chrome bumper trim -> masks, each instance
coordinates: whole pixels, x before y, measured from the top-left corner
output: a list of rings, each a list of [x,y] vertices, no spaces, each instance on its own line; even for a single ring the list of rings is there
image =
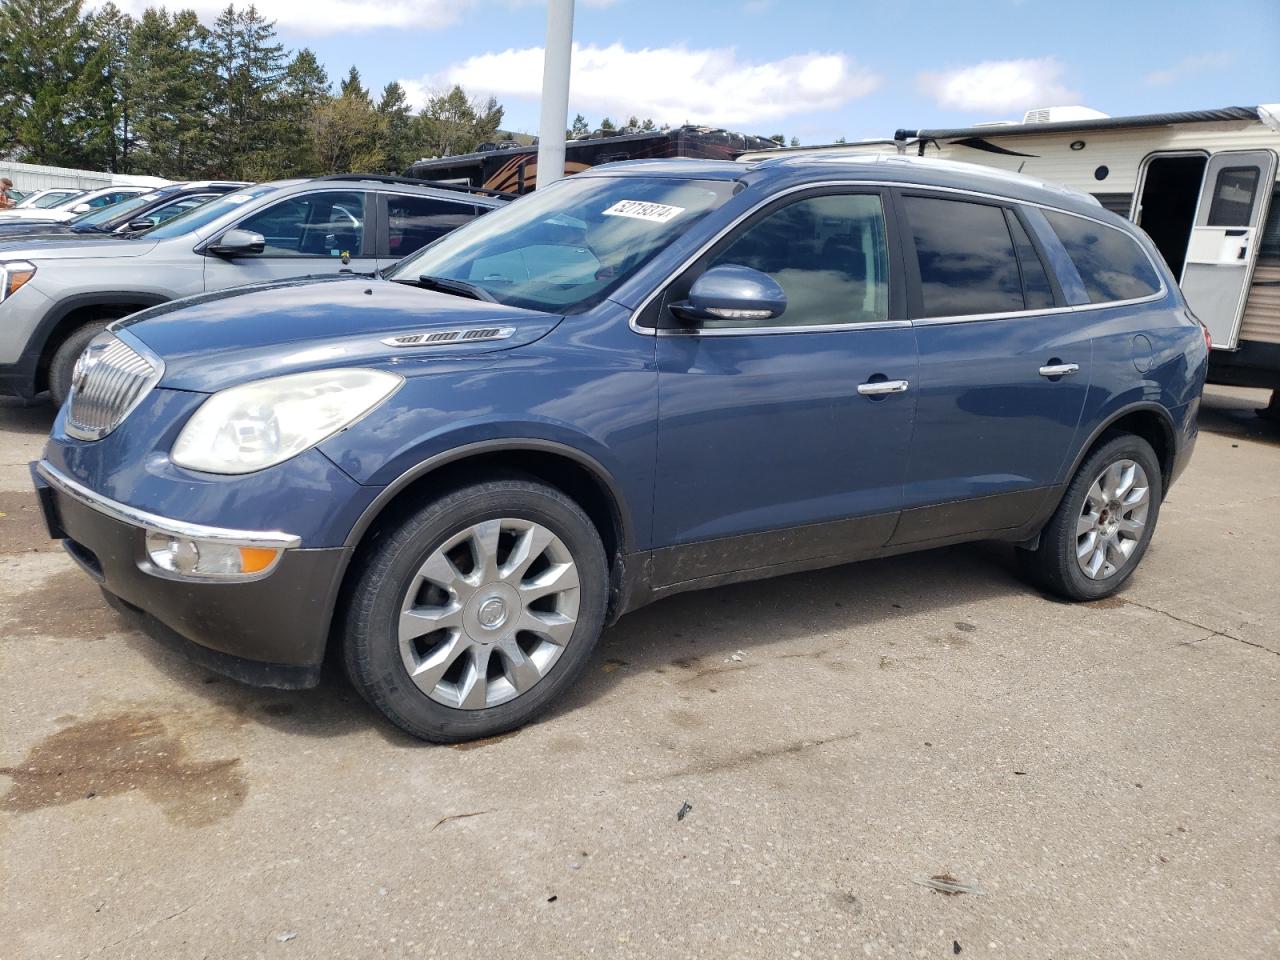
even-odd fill
[[[194,540],[214,541],[230,545],[282,549],[295,548],[301,545],[301,537],[281,531],[249,531],[206,526],[158,516],[101,496],[62,473],[44,459],[36,464],[36,470],[42,478],[59,491],[98,512],[118,521],[147,530]]]

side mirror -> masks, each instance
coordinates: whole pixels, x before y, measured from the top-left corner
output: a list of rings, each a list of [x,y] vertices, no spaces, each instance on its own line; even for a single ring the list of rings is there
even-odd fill
[[[86,202],[77,204],[71,208],[71,213],[79,214],[87,212],[92,209],[89,203]]]
[[[239,229],[233,229],[228,231],[208,246],[207,250],[217,256],[230,258],[257,254],[261,254],[265,248],[265,239],[263,235],[250,231]]]
[[[153,217],[140,217],[128,222],[126,229],[129,231],[144,231],[156,226],[157,220]]]
[[[692,285],[687,300],[671,306],[672,311],[683,320],[766,320],[780,317],[786,309],[786,295],[780,285],[765,273],[742,265],[726,264],[708,269]]]

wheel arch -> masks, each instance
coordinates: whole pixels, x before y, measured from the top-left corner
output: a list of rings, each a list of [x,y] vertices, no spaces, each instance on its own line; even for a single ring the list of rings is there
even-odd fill
[[[388,484],[360,516],[346,538],[345,546],[357,548],[376,522],[398,503],[417,499],[426,484],[446,477],[452,485],[492,472],[526,473],[560,489],[577,500],[597,526],[610,556],[630,551],[633,541],[633,525],[619,487],[607,469],[593,456],[563,442],[534,438],[511,438],[482,440],[463,444],[429,457],[403,472]]]
[[[84,323],[96,319],[118,319],[131,313],[167,302],[171,298],[162,294],[150,292],[112,291],[77,294],[58,301],[45,313],[28,345],[28,352],[37,353],[38,358],[33,375],[35,392],[46,389],[49,365],[54,354],[68,335]]]
[[[1095,429],[1077,453],[1066,475],[1066,482],[1070,482],[1083,461],[1098,445],[1109,432],[1123,432],[1141,437],[1151,444],[1161,468],[1162,480],[1162,492],[1167,492],[1177,456],[1176,430],[1172,417],[1166,408],[1154,402],[1139,402],[1126,405],[1115,411]]]

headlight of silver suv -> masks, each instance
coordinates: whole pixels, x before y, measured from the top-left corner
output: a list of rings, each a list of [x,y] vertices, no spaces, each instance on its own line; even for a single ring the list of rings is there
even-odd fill
[[[356,368],[314,371],[253,382],[223,390],[204,402],[179,434],[170,457],[175,464],[191,469],[220,474],[245,474],[285,461],[351,425],[393,394],[403,382],[400,376],[377,370]]]
[[[36,274],[36,267],[33,263],[26,261],[9,261],[0,263],[0,302],[4,301],[29,281]]]

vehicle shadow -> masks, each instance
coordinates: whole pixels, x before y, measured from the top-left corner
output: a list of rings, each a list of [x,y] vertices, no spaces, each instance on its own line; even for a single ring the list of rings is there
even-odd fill
[[[48,435],[58,411],[46,394],[35,399],[27,401],[12,397],[0,397],[0,432],[26,437],[35,436],[44,437]]]
[[[584,677],[552,714],[571,711],[605,694],[619,682],[643,672],[676,673],[682,681],[698,681],[713,688],[715,675],[761,662],[793,641],[810,641],[803,650],[780,655],[832,660],[869,654],[882,648],[874,629],[879,622],[906,615],[933,614],[1016,593],[1037,593],[1018,576],[1012,547],[997,543],[973,543],[677,595],[625,616],[605,634]],[[741,653],[742,664],[728,659]],[[837,639],[837,633],[855,636]]]
[[[1205,389],[1200,408],[1199,425],[1202,430],[1216,434],[1247,439],[1280,446],[1280,422],[1258,416],[1257,410],[1267,405],[1269,395],[1267,391],[1209,386]]]
[[[546,716],[565,715],[606,694],[619,682],[643,672],[677,673],[696,678],[714,672],[739,650],[754,663],[790,641],[861,630],[894,616],[932,612],[1030,589],[1015,574],[1011,548],[1000,544],[971,544],[684,594],[663,600],[623,618],[606,632],[576,687]],[[376,731],[391,747],[416,748],[431,747],[403,733],[369,707],[349,684],[332,647],[318,687],[298,692],[255,688],[212,674],[145,631],[135,617],[120,616],[124,642],[185,688],[191,699],[292,736],[329,738]],[[865,636],[843,641],[844,649],[856,655],[879,647],[870,631]],[[816,649],[803,655],[821,656],[824,651]]]

